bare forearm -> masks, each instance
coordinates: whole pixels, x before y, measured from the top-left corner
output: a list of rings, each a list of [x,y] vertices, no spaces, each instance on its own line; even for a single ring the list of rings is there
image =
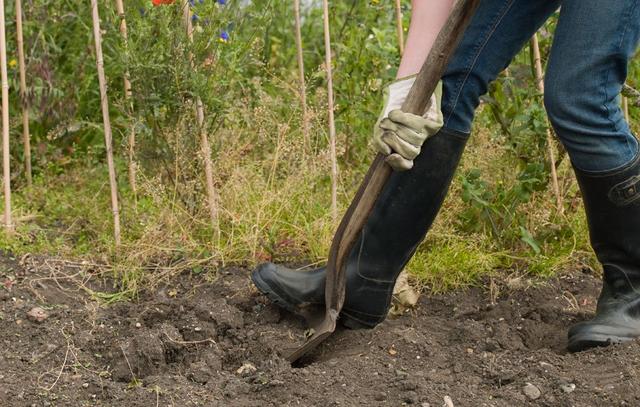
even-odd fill
[[[411,20],[404,53],[397,75],[398,79],[418,73],[427,57],[438,34],[448,17],[453,6],[454,0],[413,0]]]

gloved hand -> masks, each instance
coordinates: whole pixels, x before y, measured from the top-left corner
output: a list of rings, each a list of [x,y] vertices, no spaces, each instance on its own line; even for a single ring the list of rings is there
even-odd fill
[[[413,161],[418,155],[425,140],[439,131],[443,124],[443,116],[441,111],[442,83],[440,82],[431,98],[430,106],[423,116],[406,113],[400,110],[417,76],[413,76],[392,82],[385,90],[385,103],[382,112],[375,125],[373,141],[374,147],[380,152],[387,155],[386,162],[397,171],[405,171],[413,168]]]

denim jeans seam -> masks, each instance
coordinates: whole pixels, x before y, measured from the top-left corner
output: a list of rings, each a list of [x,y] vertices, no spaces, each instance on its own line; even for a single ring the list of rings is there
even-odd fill
[[[604,74],[603,82],[601,83],[601,87],[603,95],[603,107],[607,114],[607,119],[611,124],[615,131],[622,132],[617,123],[612,118],[612,114],[607,106],[606,102],[609,100],[609,96],[606,85],[610,80],[612,72],[614,68],[609,68]],[[624,12],[623,16],[620,20],[623,28],[620,32],[619,40],[615,46],[615,48],[611,50],[610,54],[613,55],[622,51],[622,45],[629,26],[628,21],[631,14],[632,7],[630,3]],[[629,163],[626,163],[620,166],[603,172],[614,171],[625,166]],[[626,144],[628,151],[632,151],[633,147],[629,144],[629,140],[627,137]],[[634,161],[635,157],[634,158],[630,161]]]
[[[620,36],[620,40],[617,47],[621,48],[623,44],[624,39],[628,31],[629,26],[628,21],[630,17],[632,8],[630,4],[626,11],[624,18],[623,28],[624,26],[624,28]]]
[[[633,8],[631,4],[629,4],[628,8],[627,8],[623,26],[624,28],[620,36],[620,40],[617,47],[621,50],[626,36],[629,31],[629,20],[631,19]],[[634,148],[630,144],[630,138],[627,138],[626,143],[627,146],[630,152]],[[627,127],[629,132],[632,132],[629,125],[627,122]],[[636,150],[638,147],[638,143],[636,139]],[[625,122],[626,124],[626,119]]]
[[[515,0],[507,0],[506,6],[501,13],[498,14],[491,27],[488,33],[484,38],[484,41],[480,43],[470,63],[465,69],[466,73],[465,75],[456,86],[455,96],[449,108],[449,112],[445,121],[444,120],[445,125],[449,122],[454,113],[465,85],[478,60],[480,55],[495,32],[498,25],[500,24],[515,2]]]
[[[623,15],[623,18],[621,18],[621,24],[623,28],[620,32],[619,39],[614,49],[611,50],[610,54],[613,55],[621,51],[622,46],[626,33],[628,29],[628,24],[627,24],[630,13],[630,7],[627,7]],[[611,116],[612,116],[606,104],[609,99],[606,84],[609,82],[613,68],[610,68],[605,72],[604,77],[604,81],[601,85],[603,90],[604,95],[604,100],[605,104],[603,106],[607,113],[608,121],[610,121],[616,131],[620,131],[619,126],[612,120]]]

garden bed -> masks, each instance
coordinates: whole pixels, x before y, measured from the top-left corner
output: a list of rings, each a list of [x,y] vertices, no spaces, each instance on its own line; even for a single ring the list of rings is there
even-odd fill
[[[47,258],[12,259],[0,256],[0,274],[5,288],[0,287],[0,405],[7,406],[339,406],[443,406],[501,406],[536,405],[562,406],[639,405],[637,369],[640,365],[640,347],[633,344],[569,355],[565,350],[567,326],[593,313],[600,280],[587,271],[575,271],[548,281],[530,281],[525,278],[506,278],[487,282],[486,286],[434,296],[424,295],[417,308],[370,331],[340,331],[299,366],[292,367],[281,357],[283,349],[296,346],[304,339],[304,322],[272,305],[253,288],[247,270],[235,269],[220,271],[214,281],[187,272],[169,284],[143,293],[134,301],[102,306],[87,294],[87,289],[106,289],[106,280],[92,274],[89,267]]]

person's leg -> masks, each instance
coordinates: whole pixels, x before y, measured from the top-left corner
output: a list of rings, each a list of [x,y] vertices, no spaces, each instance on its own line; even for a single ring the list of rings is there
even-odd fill
[[[481,2],[478,11],[449,64],[443,78],[443,92],[442,109],[444,117],[444,127],[469,134],[476,109],[480,102],[480,97],[487,93],[490,83],[495,80],[538,29],[560,5],[561,0],[488,0]]]
[[[350,326],[372,327],[384,320],[390,303],[393,285],[398,275],[413,255],[435,219],[443,202],[465,146],[480,97],[488,91],[489,85],[507,66],[538,29],[559,6],[560,0],[483,0],[443,74],[443,89],[442,110],[444,117],[444,127],[440,132],[427,140],[415,162],[415,168],[404,173],[393,173],[389,184],[382,193],[360,237],[358,250],[353,252],[353,272],[347,274],[347,293],[343,313]]]
[[[436,216],[445,197],[469,135],[472,120],[481,95],[487,92],[489,83],[496,78],[539,27],[558,6],[560,1],[544,0],[483,0],[472,20],[443,77],[444,90],[442,111],[445,119],[445,128],[426,141],[419,156],[415,160],[413,169],[405,172],[394,172],[385,186],[347,262],[347,293],[341,319],[349,327],[372,327],[385,319],[390,303],[395,280],[422,241]],[[322,303],[324,299],[324,269],[318,269],[308,273],[297,273],[271,263],[257,267],[252,279],[260,290],[280,305],[292,310],[310,303]],[[412,25],[421,23],[412,20]]]
[[[546,75],[545,102],[549,118],[559,138],[567,150],[573,164],[579,170],[593,172],[609,171],[625,165],[635,158],[638,148],[638,142],[631,132],[621,109],[619,96],[627,74],[627,64],[635,51],[640,33],[640,0],[620,0],[604,3],[597,0],[564,0],[562,5]]]
[[[583,195],[593,249],[603,266],[604,282],[595,319],[573,326],[569,332],[568,350],[577,351],[614,342],[628,341],[640,337],[640,158],[637,139],[632,134],[619,106],[619,94],[627,74],[627,63],[634,53],[640,37],[640,0],[622,0],[604,3],[597,0],[564,0],[547,71],[545,103],[550,120],[559,138],[568,151]]]

